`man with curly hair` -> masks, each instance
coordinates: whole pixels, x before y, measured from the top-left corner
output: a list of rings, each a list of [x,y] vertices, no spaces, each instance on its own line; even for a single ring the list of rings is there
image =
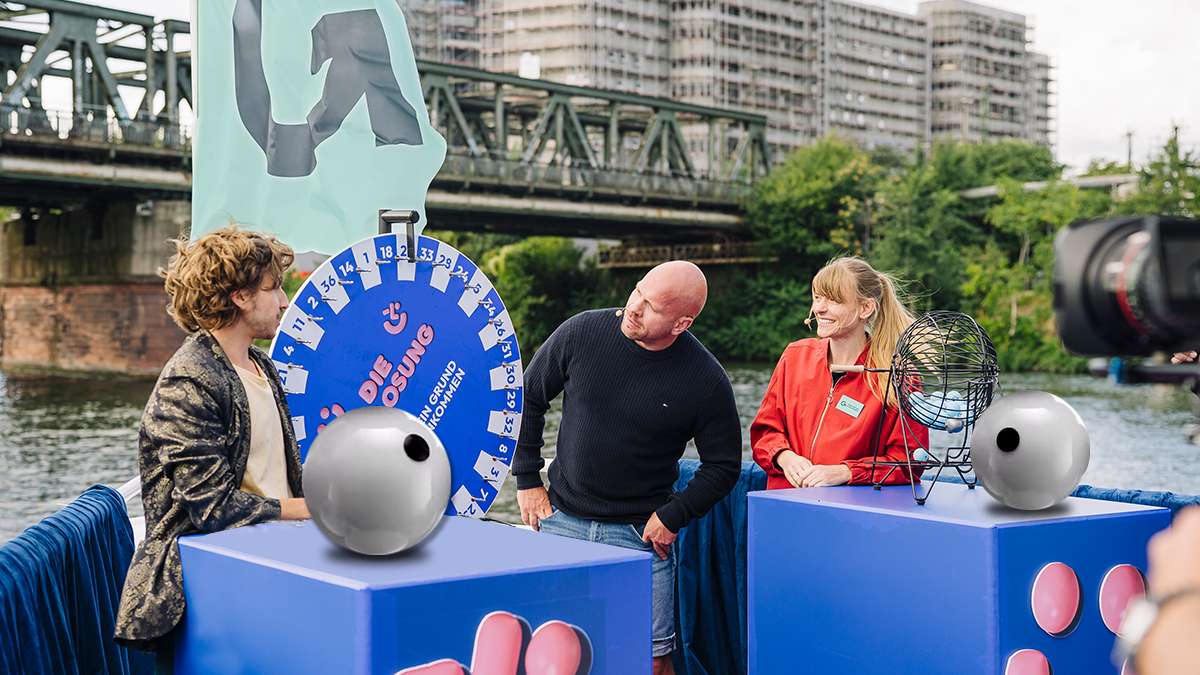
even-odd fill
[[[231,227],[210,233],[194,242],[175,241],[177,250],[164,272],[169,314],[190,336],[164,367],[142,416],[139,435],[139,462],[147,535],[135,552],[124,585],[116,622],[115,639],[126,646],[158,651],[160,665],[170,669],[171,633],[185,613],[179,535],[219,531],[275,519],[304,519],[310,517],[302,495],[300,458],[282,385],[270,358],[251,341],[273,337],[288,300],[281,287],[284,273],[295,258],[291,249],[272,237]]]

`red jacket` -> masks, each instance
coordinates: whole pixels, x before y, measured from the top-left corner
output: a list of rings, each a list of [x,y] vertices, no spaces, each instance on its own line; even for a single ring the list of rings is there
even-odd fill
[[[875,373],[847,373],[834,385],[829,369],[827,339],[809,338],[788,345],[774,371],[758,413],[750,428],[750,439],[755,461],[768,473],[767,489],[792,487],[775,463],[776,456],[786,448],[818,465],[844,464],[852,470],[850,484],[869,484],[878,478],[888,484],[909,483],[908,471],[902,467],[888,473],[891,467],[880,466],[871,474],[874,436],[881,414],[884,419],[881,435],[884,446],[879,458],[883,461],[905,461],[905,433],[899,421],[902,413],[895,407],[885,409],[869,387],[867,378],[876,377]],[[906,425],[909,452],[928,447],[928,429],[909,418]],[[863,366],[868,353],[865,348],[855,363]]]

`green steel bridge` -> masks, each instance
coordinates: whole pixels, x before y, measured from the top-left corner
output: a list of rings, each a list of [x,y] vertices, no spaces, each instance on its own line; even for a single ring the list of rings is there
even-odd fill
[[[417,61],[430,119],[448,141],[448,155],[429,192],[427,207],[431,227],[676,241],[738,238],[741,228],[741,202],[770,165],[765,116],[625,93],[574,86],[446,64]],[[0,99],[0,204],[30,209],[69,208],[97,199],[152,200],[190,199],[192,157],[189,118],[193,96],[190,52],[176,48],[176,36],[189,34],[189,23],[62,0],[32,0],[28,2],[0,2],[0,68],[7,84]],[[70,80],[70,106],[47,106],[43,93],[47,78]],[[127,105],[121,88],[143,90],[136,110]]]

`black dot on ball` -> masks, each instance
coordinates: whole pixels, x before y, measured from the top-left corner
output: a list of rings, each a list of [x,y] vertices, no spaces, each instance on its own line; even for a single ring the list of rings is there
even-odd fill
[[[430,455],[428,442],[423,437],[413,434],[409,434],[405,439],[403,443],[404,450],[408,457],[414,461],[421,462],[425,461]]]
[[[999,431],[996,440],[997,446],[1001,451],[1010,452],[1016,450],[1020,442],[1020,436],[1016,429],[1011,427],[1007,427]]]

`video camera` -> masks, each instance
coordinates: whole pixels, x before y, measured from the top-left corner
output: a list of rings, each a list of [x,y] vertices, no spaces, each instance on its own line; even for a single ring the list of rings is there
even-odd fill
[[[1079,222],[1060,230],[1055,241],[1054,303],[1060,335],[1067,350],[1086,356],[1127,356],[1193,350],[1200,344],[1200,220],[1161,216],[1146,216]]]
[[[1196,350],[1200,342],[1200,220],[1161,216],[1141,216],[1077,222],[1059,231],[1055,241],[1054,304],[1059,334],[1067,350],[1086,356],[1148,356],[1158,352],[1182,352]],[[1182,384],[1200,396],[1200,362],[1180,365],[1132,362],[1122,358],[1095,359],[1090,365],[1091,372],[1122,384],[1151,383]],[[1200,425],[1188,431],[1194,443],[1200,444]]]

